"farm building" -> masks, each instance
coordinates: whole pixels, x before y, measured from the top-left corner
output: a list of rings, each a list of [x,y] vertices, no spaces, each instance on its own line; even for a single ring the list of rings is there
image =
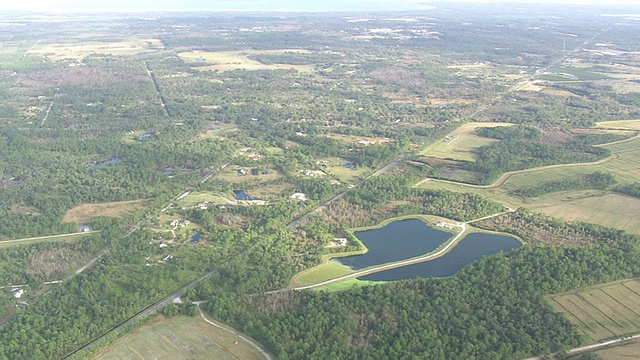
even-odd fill
[[[289,197],[289,200],[303,201],[307,201],[308,199],[306,195],[304,193],[296,192]]]

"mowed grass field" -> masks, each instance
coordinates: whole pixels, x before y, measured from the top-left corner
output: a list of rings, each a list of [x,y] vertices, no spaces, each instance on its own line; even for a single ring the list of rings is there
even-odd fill
[[[552,295],[548,297],[549,303],[555,310],[564,314],[585,335],[594,342],[627,334],[640,332],[640,279],[629,279],[621,281],[580,289],[567,293]]]
[[[495,185],[485,186],[477,186],[440,181],[431,179],[421,182],[418,186],[423,188],[442,189],[458,192],[466,192],[475,193],[502,203],[511,208],[525,207],[529,209],[570,220],[584,221],[625,230],[631,233],[640,234],[640,199],[608,191],[596,190],[564,191],[531,198],[525,198],[514,195],[514,191],[524,186],[529,186],[546,182],[578,177],[598,171],[613,174],[618,184],[627,184],[640,181],[640,137],[631,140],[602,146],[611,150],[614,155],[596,164],[560,165],[515,172],[498,181]]]
[[[314,284],[353,273],[355,271],[335,260],[329,260],[328,262],[306,270],[294,276],[289,285],[290,288]]]
[[[64,216],[62,221],[63,223],[74,222],[81,224],[89,222],[92,218],[101,216],[110,217],[124,217],[133,214],[136,210],[143,209],[151,203],[151,200],[133,200],[131,201],[125,201],[104,203],[88,204],[81,204],[69,210]]]
[[[479,148],[497,142],[498,140],[481,137],[475,135],[475,128],[482,127],[511,126],[514,124],[504,123],[487,123],[471,122],[463,125],[450,133],[444,138],[426,147],[418,153],[419,155],[431,157],[467,161],[472,161],[476,159],[475,151]]]
[[[343,158],[336,157],[332,158],[329,158],[318,160],[321,165],[321,169],[341,182],[349,184],[354,183],[368,175],[372,172],[372,168],[358,166],[354,168],[345,167],[344,165],[351,162],[348,160]]]
[[[169,319],[160,317],[141,327],[133,333],[117,341],[92,359],[97,360],[166,360],[199,359],[240,360],[265,359],[263,355],[245,341],[230,332],[215,327],[207,323],[200,317],[177,316]]]
[[[187,65],[196,65],[201,64],[197,61],[201,61],[206,65],[193,67],[198,70],[211,70],[226,71],[238,69],[254,70],[265,69],[273,70],[276,69],[295,69],[301,72],[309,72],[313,71],[313,65],[272,64],[268,65],[262,63],[251,59],[247,56],[259,54],[281,54],[286,52],[305,53],[309,53],[309,51],[298,49],[285,49],[281,50],[258,50],[226,51],[214,52],[200,51],[184,52],[177,54]]]
[[[163,48],[162,42],[158,39],[132,39],[113,42],[89,42],[67,43],[45,44],[39,44],[30,49],[29,53],[41,55],[55,61],[67,59],[74,59],[78,60],[95,53],[101,54],[120,55],[132,55],[144,52],[148,52]]]

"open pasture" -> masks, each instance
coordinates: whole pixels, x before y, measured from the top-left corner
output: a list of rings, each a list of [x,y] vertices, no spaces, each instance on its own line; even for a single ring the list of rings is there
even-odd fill
[[[581,289],[567,293],[550,295],[547,300],[555,310],[561,312],[573,323],[577,326],[580,331],[594,342],[627,334],[635,333],[640,331],[640,279],[630,279]]]
[[[343,183],[353,183],[372,172],[371,168],[358,166],[359,167],[353,167],[349,161],[342,158],[335,157],[333,158],[329,158],[318,160],[317,163],[323,171],[333,176],[339,181]]]
[[[249,58],[250,55],[263,54],[280,54],[288,52],[305,53],[310,53],[309,51],[298,49],[285,49],[281,50],[254,50],[232,51],[209,52],[205,51],[195,51],[178,53],[178,55],[187,65],[204,65],[193,67],[199,70],[211,70],[226,71],[238,69],[253,70],[270,69],[268,70],[285,69],[295,69],[300,72],[309,72],[313,71],[313,65],[271,64],[268,65]]]
[[[463,125],[450,133],[442,139],[424,148],[418,155],[431,157],[467,161],[472,161],[476,159],[475,151],[479,148],[497,142],[498,140],[480,137],[475,134],[475,129],[479,127],[512,126],[514,124],[504,123],[484,123],[472,122]]]
[[[263,355],[241,338],[227,331],[215,327],[207,323],[199,317],[178,316],[168,319],[160,317],[139,328],[135,332],[120,339],[93,358],[93,360],[152,359],[165,360],[196,359],[264,359]]]
[[[30,49],[29,53],[40,55],[44,56],[54,61],[69,59],[79,60],[89,55],[94,54],[125,55],[132,55],[144,52],[149,52],[163,48],[162,42],[157,39],[134,39],[132,40],[125,40],[114,42],[89,42],[67,43],[43,44],[39,44]]]
[[[132,214],[136,211],[144,208],[150,204],[151,200],[133,200],[129,201],[125,201],[104,203],[86,204],[79,205],[69,210],[64,216],[62,221],[63,223],[74,222],[81,224],[89,222],[92,218],[104,216],[105,217],[114,217],[121,218]]]
[[[196,136],[196,140],[217,139],[225,139],[227,135],[228,135],[237,131],[237,127],[235,125],[227,124],[215,124],[208,127],[205,131],[201,133]]]
[[[506,206],[513,208],[523,207],[569,220],[585,221],[620,229],[633,233],[640,234],[640,199],[605,191],[597,190],[563,191],[532,198],[524,198],[514,195],[514,191],[524,186],[536,185],[542,183],[578,177],[598,171],[614,174],[617,184],[626,184],[637,182],[640,176],[640,137],[629,140],[602,146],[611,150],[613,155],[609,158],[594,164],[577,164],[557,165],[519,171],[510,173],[489,186],[477,186],[452,182],[447,182],[430,179],[419,183],[420,188],[443,189],[451,191],[475,193],[502,203]]]

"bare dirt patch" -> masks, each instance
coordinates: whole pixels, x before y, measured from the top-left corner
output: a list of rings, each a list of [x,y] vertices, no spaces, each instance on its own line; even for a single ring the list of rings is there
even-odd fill
[[[63,223],[75,222],[79,224],[87,222],[93,218],[101,216],[110,217],[116,217],[121,218],[132,214],[137,210],[145,208],[152,200],[144,199],[146,200],[138,200],[91,204],[81,204],[68,211],[63,218]]]

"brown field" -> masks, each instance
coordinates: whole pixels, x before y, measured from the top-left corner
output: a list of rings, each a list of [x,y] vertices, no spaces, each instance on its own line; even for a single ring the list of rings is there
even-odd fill
[[[109,360],[138,359],[149,360],[218,359],[223,360],[230,359],[265,359],[263,355],[245,341],[233,333],[212,326],[199,317],[178,316],[167,319],[159,315],[156,319],[138,328],[135,332],[120,339],[92,358],[94,360]]]
[[[579,331],[588,337],[594,342],[627,334],[635,333],[640,331],[640,279],[629,279],[580,289],[567,293],[551,295],[548,298],[550,305],[557,311],[561,312],[573,323],[577,326]]]
[[[613,129],[631,130],[635,130],[640,131],[640,119],[634,119],[632,120],[628,120],[610,121],[600,122],[596,124],[596,128]]]
[[[486,123],[472,122],[463,125],[450,133],[442,139],[431,144],[419,152],[419,155],[430,157],[457,160],[472,161],[476,159],[475,151],[482,146],[489,145],[498,141],[498,140],[480,137],[475,135],[475,129],[480,127],[510,126],[514,124],[502,123]]]
[[[178,56],[186,63],[190,65],[197,65],[196,59],[203,59],[205,66],[197,66],[193,69],[202,70],[212,70],[225,71],[239,69],[255,70],[264,69],[274,70],[275,69],[295,69],[301,72],[309,72],[313,71],[313,65],[307,65],[274,64],[266,65],[251,59],[247,56],[258,54],[281,54],[286,52],[307,53],[310,51],[298,49],[285,49],[281,50],[255,50],[233,51],[208,52],[204,51],[196,51],[179,53]]]
[[[597,355],[603,360],[614,360],[627,359],[629,360],[640,359],[640,341],[636,341],[626,345],[618,346],[605,350],[597,351]],[[580,359],[577,356],[576,359]]]
[[[40,213],[36,209],[32,207],[22,203],[17,203],[19,204],[15,204],[11,207],[11,211],[17,214],[34,215],[40,215]]]
[[[41,55],[55,61],[67,59],[74,59],[79,60],[91,54],[131,55],[143,52],[148,52],[163,48],[162,42],[157,39],[136,39],[134,40],[125,40],[117,42],[95,42],[79,43],[39,44],[33,47],[29,52],[35,54]]]
[[[130,201],[112,202],[108,203],[86,204],[79,205],[68,211],[63,218],[63,223],[74,222],[79,224],[86,223],[93,218],[102,216],[109,217],[116,217],[121,218],[133,214],[136,210],[143,209],[152,201],[150,200],[132,200]]]
[[[351,144],[364,145],[381,144],[391,142],[392,140],[387,138],[373,137],[368,137],[351,135],[335,134],[326,134],[325,136]]]

